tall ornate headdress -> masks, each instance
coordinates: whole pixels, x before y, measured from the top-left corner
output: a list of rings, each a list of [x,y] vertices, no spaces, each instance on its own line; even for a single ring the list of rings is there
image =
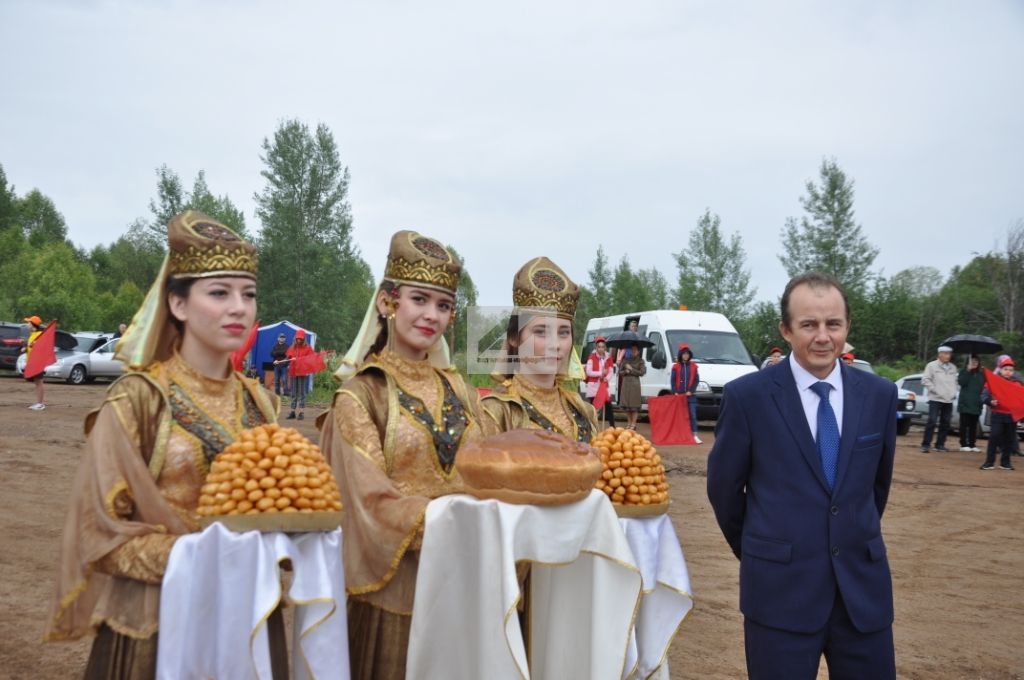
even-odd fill
[[[527,315],[553,314],[559,318],[573,321],[579,298],[579,287],[566,275],[564,271],[547,257],[542,256],[531,259],[518,270],[513,279],[513,301],[515,308],[512,314]],[[506,339],[502,349],[502,357],[495,365],[493,377],[508,375],[514,372],[514,365],[510,357],[511,352]],[[582,379],[584,374],[577,350],[574,346],[570,354],[568,365],[560,378]],[[524,324],[520,320],[520,329]]]
[[[257,260],[256,249],[225,225],[198,211],[186,211],[172,217],[168,225],[168,252],[157,277],[117,346],[116,357],[133,369],[142,369],[155,361],[169,359],[180,336],[171,320],[167,304],[169,284],[172,279],[200,278],[226,276],[256,278]]]
[[[396,232],[392,237],[383,279],[397,286],[408,285],[431,289],[447,293],[453,296],[457,293],[462,264],[458,257],[439,241],[409,230]],[[389,324],[389,338],[394,336],[388,319],[381,320],[376,304],[377,296],[376,291],[370,301],[358,334],[342,360],[334,377],[343,381],[355,374],[378,336],[385,323]],[[446,369],[450,367],[449,347],[444,338],[440,337],[428,353],[428,358],[435,367]]]

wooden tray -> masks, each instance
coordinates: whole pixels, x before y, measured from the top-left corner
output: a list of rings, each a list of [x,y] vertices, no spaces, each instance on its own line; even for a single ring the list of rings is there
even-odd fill
[[[203,529],[215,522],[219,522],[232,531],[241,532],[251,531],[292,533],[322,531],[332,531],[340,526],[343,513],[339,511],[318,511],[309,513],[279,513],[244,515],[203,516],[198,520]]]
[[[653,517],[665,514],[668,510],[670,502],[658,504],[640,505],[613,504],[616,513],[619,517],[632,518]]]

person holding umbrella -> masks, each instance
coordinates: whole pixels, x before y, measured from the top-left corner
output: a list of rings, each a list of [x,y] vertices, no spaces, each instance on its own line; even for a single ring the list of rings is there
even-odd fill
[[[636,430],[637,419],[642,402],[640,379],[646,372],[646,365],[638,343],[633,343],[628,348],[627,356],[622,361],[620,365],[620,372],[621,380],[620,387],[619,404],[627,413],[627,429]]]
[[[985,385],[985,378],[980,368],[980,363],[977,355],[971,355],[965,368],[959,372],[958,381],[960,388],[957,408],[960,419],[960,451],[967,451],[980,452],[976,445],[978,425],[982,407],[982,391]]]

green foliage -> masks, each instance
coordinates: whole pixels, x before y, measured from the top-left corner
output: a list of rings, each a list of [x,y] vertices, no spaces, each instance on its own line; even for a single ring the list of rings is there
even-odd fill
[[[762,301],[753,305],[752,310],[748,315],[730,319],[735,325],[740,336],[748,350],[760,358],[765,358],[772,347],[781,347],[784,352],[788,351],[787,346],[779,330],[780,312],[778,305],[766,301]]]
[[[678,275],[676,298],[690,309],[719,312],[731,319],[738,319],[745,316],[757,289],[750,289],[750,270],[745,268],[745,253],[740,235],[734,233],[727,243],[722,234],[720,217],[707,209],[690,235],[688,249],[675,254]]]
[[[16,203],[17,199],[13,185],[9,186],[7,180],[2,164],[0,164],[0,235],[15,227],[17,220],[17,214]]]
[[[448,245],[449,250],[463,263],[456,299],[454,324],[447,335],[453,355],[453,363],[464,375],[466,368],[466,355],[468,336],[468,309],[477,304],[478,290],[466,266],[465,261],[455,248]],[[454,357],[459,357],[461,362],[454,362]]]
[[[205,179],[205,171],[200,170],[195,178],[191,192],[186,192],[179,176],[165,164],[157,168],[157,196],[148,203],[153,220],[145,225],[150,234],[156,236],[161,244],[166,243],[167,224],[173,216],[187,210],[198,210],[223,223],[235,231],[242,237],[249,239],[243,214],[226,195],[217,197],[212,194]]]
[[[262,226],[258,241],[260,252],[260,317],[265,320],[288,319],[316,331],[325,347],[344,348],[355,338],[366,307],[375,289],[369,267],[361,257],[351,238],[352,225],[347,196],[349,176],[347,168],[342,166],[332,132],[322,124],[313,132],[303,123],[293,120],[281,123],[272,140],[266,138],[262,143],[265,187],[254,196]]]
[[[57,318],[61,327],[72,330],[95,327],[98,310],[95,292],[95,279],[88,265],[79,261],[71,247],[63,242],[48,244],[40,248],[24,252],[19,259],[22,273],[20,291],[16,298],[17,319],[35,313],[45,320]]]
[[[97,245],[88,255],[88,261],[96,277],[97,289],[115,295],[124,282],[130,282],[136,290],[147,291],[159,273],[165,254],[165,242],[153,233],[143,221],[139,220],[132,224],[127,232],[109,246]]]
[[[867,284],[869,271],[879,251],[871,245],[863,235],[860,225],[854,221],[853,200],[854,196],[853,179],[848,179],[835,160],[823,159],[819,172],[821,186],[817,186],[810,180],[805,184],[806,194],[800,201],[807,214],[798,221],[791,217],[787,219],[781,235],[784,254],[778,257],[790,277],[810,271],[820,271],[833,275],[851,295],[862,292]]]
[[[64,219],[51,200],[35,188],[28,194],[17,201],[17,220],[30,246],[34,248],[38,248],[50,243],[66,242],[67,228]]]

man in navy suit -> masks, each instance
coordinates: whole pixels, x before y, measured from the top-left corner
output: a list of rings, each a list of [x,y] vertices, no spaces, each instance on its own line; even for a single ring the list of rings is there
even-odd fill
[[[792,278],[782,295],[780,331],[792,349],[787,360],[727,384],[707,470],[708,495],[721,530],[740,563],[740,607],[744,617],[745,647],[748,673],[751,678],[814,679],[824,653],[831,678],[872,679],[895,678],[892,583],[880,523],[889,492],[894,460],[897,391],[894,383],[837,362],[850,329],[849,304],[843,288],[828,275],[813,273]]]

